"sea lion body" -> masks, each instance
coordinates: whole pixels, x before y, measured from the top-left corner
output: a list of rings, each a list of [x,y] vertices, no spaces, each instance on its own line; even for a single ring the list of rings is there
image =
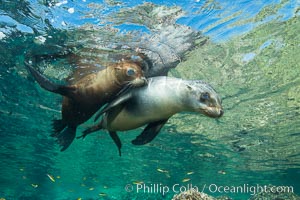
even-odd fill
[[[76,126],[85,122],[86,121],[105,104],[111,101],[115,96],[125,85],[131,81],[131,84],[136,87],[144,85],[146,80],[142,77],[143,75],[140,67],[137,63],[123,62],[122,63],[114,64],[96,73],[90,74],[84,77],[78,81],[72,86],[76,88],[69,96],[64,96],[62,104],[62,119],[66,121],[69,124],[73,124]],[[131,76],[126,76],[126,70],[131,69],[135,70],[135,74]]]
[[[90,128],[85,131],[83,137],[92,132],[101,129],[105,129],[109,131],[112,136],[117,137],[115,133],[117,131],[122,131],[134,129],[142,126],[148,124],[141,135],[132,142],[137,145],[145,144],[153,140],[160,130],[170,117],[177,113],[185,111],[188,112],[197,112],[213,118],[217,118],[223,116],[223,111],[220,97],[210,85],[202,81],[196,80],[186,80],[162,76],[163,77],[155,77],[148,79],[148,84],[145,86],[133,89],[129,92],[111,102],[104,110],[97,115],[104,114],[100,123]]]
[[[58,143],[62,146],[62,151],[66,149],[72,142],[75,137],[77,126],[85,122],[105,104],[112,100],[125,86],[129,85],[134,87],[138,87],[146,84],[146,79],[144,78],[140,63],[129,61],[122,61],[112,64],[103,70],[88,75],[82,78],[73,84],[68,86],[56,85],[34,69],[28,64],[26,66],[37,81],[42,87],[49,91],[63,95],[62,110],[62,119],[53,121],[54,132],[52,136],[57,138]]]
[[[120,112],[115,117],[114,110],[107,112],[104,116],[103,120],[103,124],[104,128],[110,131],[124,131],[134,129],[154,121],[158,121],[162,119],[168,119],[173,115],[179,112],[184,111],[191,111],[187,105],[185,101],[188,91],[184,91],[181,87],[186,87],[181,84],[182,80],[166,77],[157,77],[149,79],[149,86],[147,87],[140,88],[131,92],[131,97],[126,103]]]

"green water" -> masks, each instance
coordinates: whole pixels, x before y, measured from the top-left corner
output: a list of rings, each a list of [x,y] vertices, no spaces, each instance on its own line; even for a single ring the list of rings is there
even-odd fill
[[[23,65],[25,49],[33,48],[30,42],[31,36],[15,36],[12,42],[0,41],[1,59],[0,78],[0,128],[1,134],[0,157],[1,161],[0,180],[0,198],[12,199],[170,199],[181,187],[197,186],[199,190],[214,196],[229,196],[235,199],[247,199],[251,197],[251,192],[211,192],[212,186],[254,186],[258,185],[292,186],[295,194],[300,194],[300,59],[300,24],[299,15],[285,21],[273,20],[267,23],[263,23],[246,34],[217,43],[210,40],[204,45],[189,52],[186,58],[175,69],[171,70],[170,75],[187,79],[201,79],[210,82],[222,97],[225,114],[221,119],[215,120],[197,114],[181,113],[170,119],[156,139],[148,145],[140,146],[133,146],[130,141],[139,134],[142,129],[120,133],[120,137],[123,143],[122,158],[118,156],[117,149],[106,132],[89,135],[85,140],[75,140],[66,152],[60,152],[57,143],[48,135],[51,131],[51,119],[60,117],[61,97],[41,89],[28,74]],[[157,184],[171,189],[175,185],[175,191],[169,191],[163,196],[161,192],[137,191],[137,183],[151,187]],[[77,135],[86,127],[94,123],[90,120],[78,129]],[[124,189],[129,183],[133,191],[128,192]],[[264,16],[256,16],[258,21]],[[50,179],[47,174],[55,179]]]

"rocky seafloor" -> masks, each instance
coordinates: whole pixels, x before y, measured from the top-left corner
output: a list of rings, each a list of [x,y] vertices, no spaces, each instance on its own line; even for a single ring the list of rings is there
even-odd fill
[[[231,198],[224,196],[215,198],[206,194],[192,189],[181,193],[173,196],[172,200],[235,200]],[[291,192],[261,192],[248,199],[251,200],[299,200],[300,198],[300,197],[295,194]]]

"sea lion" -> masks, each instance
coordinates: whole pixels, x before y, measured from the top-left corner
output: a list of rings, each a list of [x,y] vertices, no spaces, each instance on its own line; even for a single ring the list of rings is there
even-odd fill
[[[106,106],[96,117],[97,118],[104,113],[103,117],[100,123],[85,130],[80,137],[84,138],[89,133],[102,129],[106,129],[118,147],[120,155],[121,142],[116,132],[134,129],[142,126],[148,124],[142,133],[138,137],[131,142],[135,145],[142,145],[148,143],[154,139],[161,129],[171,116],[177,113],[185,111],[190,112],[198,112],[213,118],[218,118],[223,115],[223,111],[221,103],[221,99],[214,89],[206,82],[199,80],[186,80],[164,76],[149,78],[147,86],[136,88],[117,98]]]
[[[60,94],[63,96],[62,107],[62,119],[58,120],[53,120],[53,133],[51,136],[56,138],[62,148],[61,151],[66,150],[75,138],[77,126],[85,122],[105,104],[113,100],[119,92],[129,87],[136,87],[143,86],[147,82],[143,74],[141,67],[141,63],[127,60],[122,60],[122,61],[109,65],[103,70],[96,73],[90,74],[82,78],[72,85],[58,85],[49,80],[43,75],[36,70],[29,64],[25,62],[25,66],[42,88],[52,92]]]

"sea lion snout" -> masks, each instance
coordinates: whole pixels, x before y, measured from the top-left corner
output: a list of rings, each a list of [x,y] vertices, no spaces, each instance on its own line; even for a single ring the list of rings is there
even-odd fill
[[[200,102],[201,112],[207,116],[213,118],[219,118],[223,116],[224,112],[222,107],[220,98],[219,98],[218,94],[213,92],[214,93],[210,93],[210,97],[206,100],[204,100],[200,98]]]
[[[190,87],[189,91],[192,103],[189,104],[193,106],[192,107],[193,111],[199,112],[209,117],[214,118],[219,118],[223,116],[224,112],[222,106],[222,101],[220,97],[216,91],[207,83],[203,81],[190,81],[188,85]]]
[[[208,107],[204,109],[203,112],[206,116],[213,118],[219,118],[223,116],[224,112],[222,108],[223,107]]]
[[[148,84],[148,83],[147,79],[143,76],[142,76],[140,77],[139,77],[131,81],[131,83],[134,87],[138,87],[143,86]]]

